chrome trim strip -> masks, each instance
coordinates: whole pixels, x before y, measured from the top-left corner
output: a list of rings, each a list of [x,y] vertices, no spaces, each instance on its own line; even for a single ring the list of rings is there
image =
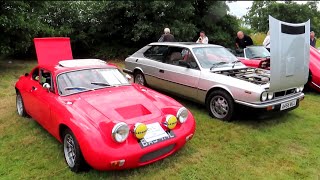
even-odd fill
[[[316,87],[320,89],[320,86],[313,82],[311,82],[312,84],[316,86]]]

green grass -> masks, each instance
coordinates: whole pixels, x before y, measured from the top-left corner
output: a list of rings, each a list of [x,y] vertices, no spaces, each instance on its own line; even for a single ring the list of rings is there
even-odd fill
[[[319,116],[320,94],[314,93],[307,93],[305,98],[300,107],[291,112],[266,118],[253,116],[251,111],[245,112],[241,117],[237,117],[234,122],[228,123],[211,118],[203,107],[188,101],[176,98],[183,104],[191,110],[197,122],[196,133],[193,139],[181,150],[175,154],[161,161],[134,170],[103,172],[92,170],[85,173],[75,174],[68,169],[64,161],[61,144],[31,119],[19,117],[16,112],[14,85],[19,76],[29,71],[37,63],[33,62],[14,61],[10,64],[3,60],[0,64],[0,179],[123,179],[318,179],[320,175],[320,129]],[[122,63],[118,63],[122,67]]]

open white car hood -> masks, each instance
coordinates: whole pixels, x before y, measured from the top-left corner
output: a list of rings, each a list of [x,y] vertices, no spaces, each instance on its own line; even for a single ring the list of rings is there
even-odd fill
[[[309,70],[310,43],[310,20],[304,23],[295,24],[283,22],[269,16],[270,43],[271,63],[270,61],[271,67],[270,84],[269,91],[278,91],[295,87],[300,87],[307,83]]]

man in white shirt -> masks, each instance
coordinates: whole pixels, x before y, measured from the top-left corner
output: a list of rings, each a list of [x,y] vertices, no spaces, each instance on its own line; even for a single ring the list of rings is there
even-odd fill
[[[196,42],[197,43],[208,44],[208,37],[206,36],[204,31],[201,31],[200,34],[200,36]]]
[[[264,40],[263,42],[263,46],[270,52],[270,31],[268,31],[267,35]]]

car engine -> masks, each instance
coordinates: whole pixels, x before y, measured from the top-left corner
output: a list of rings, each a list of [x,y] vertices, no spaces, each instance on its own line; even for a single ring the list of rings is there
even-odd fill
[[[257,68],[244,68],[242,69],[223,70],[221,71],[214,71],[214,73],[222,74],[224,75],[233,77],[250,82],[261,85],[263,84],[267,84],[270,80],[270,72],[271,71]]]

